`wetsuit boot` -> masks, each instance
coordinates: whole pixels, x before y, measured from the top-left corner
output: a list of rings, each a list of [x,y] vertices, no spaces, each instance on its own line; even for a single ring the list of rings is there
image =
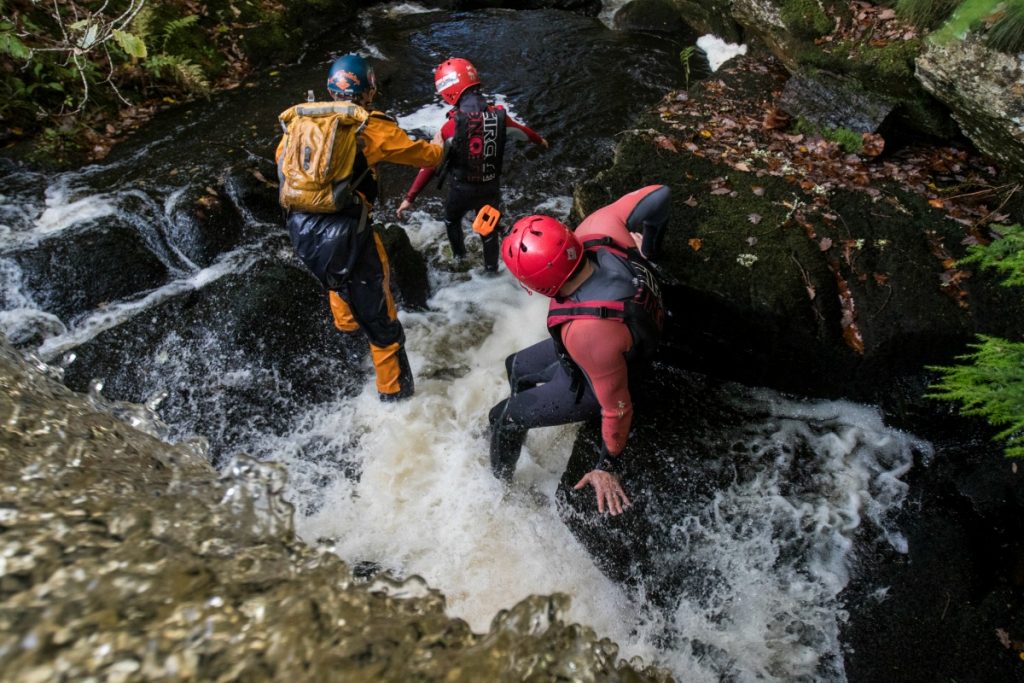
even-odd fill
[[[404,346],[397,344],[381,349],[371,344],[371,352],[377,374],[377,385],[380,401],[385,402],[393,402],[412,397],[415,392],[414,379]]]
[[[525,438],[528,432],[528,428],[507,420],[506,415],[509,402],[508,398],[492,408],[489,416],[491,429],[490,448],[490,456],[493,475],[505,483],[509,483],[513,477]]]

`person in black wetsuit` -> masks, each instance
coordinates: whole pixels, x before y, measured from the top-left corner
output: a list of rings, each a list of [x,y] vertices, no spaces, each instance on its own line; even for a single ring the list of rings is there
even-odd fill
[[[527,140],[545,148],[549,147],[547,141],[533,130],[511,118],[501,106],[490,104],[480,92],[480,79],[474,66],[465,59],[451,58],[439,65],[435,72],[435,87],[447,104],[454,105],[433,142],[449,145],[448,173],[452,176],[444,211],[445,227],[454,258],[460,259],[467,255],[462,224],[466,212],[477,212],[486,205],[500,210],[501,200],[500,182],[506,139]],[[397,211],[400,218],[435,174],[436,168],[424,167],[420,171]],[[483,238],[485,272],[497,272],[499,233],[495,231]]]

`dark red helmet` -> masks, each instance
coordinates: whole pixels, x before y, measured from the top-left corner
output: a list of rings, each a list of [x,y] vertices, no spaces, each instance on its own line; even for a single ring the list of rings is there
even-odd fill
[[[583,251],[581,242],[567,226],[553,218],[541,215],[531,215],[516,221],[510,233],[502,240],[501,255],[508,269],[525,287],[552,298],[576,270],[582,261]]]
[[[437,91],[448,104],[455,105],[464,91],[469,87],[481,84],[476,68],[468,60],[459,58],[450,58],[438,66],[435,71],[435,86]]]

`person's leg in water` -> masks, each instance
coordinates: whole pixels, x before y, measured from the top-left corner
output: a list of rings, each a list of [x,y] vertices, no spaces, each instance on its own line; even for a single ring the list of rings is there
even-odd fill
[[[489,416],[491,427],[490,459],[494,476],[506,482],[510,481],[515,471],[525,437],[530,428],[566,424],[584,420],[600,413],[600,406],[587,382],[578,392],[569,374],[558,360],[552,340],[546,339],[511,356],[506,359],[511,395],[491,409]]]
[[[353,323],[364,331],[369,339],[371,354],[376,374],[376,386],[381,401],[393,401],[411,397],[415,390],[413,376],[404,346],[404,331],[397,317],[397,312],[390,288],[390,275],[387,255],[379,237],[374,232],[371,243],[357,262],[347,283],[331,295],[331,306],[336,326],[343,331],[351,331]]]
[[[463,220],[467,212],[472,212],[474,216],[483,206],[489,205],[500,211],[501,203],[500,186],[497,181],[479,184],[461,183],[455,180],[450,187],[445,207],[445,221],[446,232],[454,255],[458,258],[463,258],[466,253],[465,238],[463,226]],[[495,231],[482,239],[485,272],[496,273],[498,269],[500,242],[499,231]]]
[[[447,237],[452,250],[453,257],[460,260],[466,257],[465,239],[462,224],[464,216],[469,209],[466,200],[467,191],[464,184],[459,183],[456,179],[452,179],[444,209],[444,221]]]

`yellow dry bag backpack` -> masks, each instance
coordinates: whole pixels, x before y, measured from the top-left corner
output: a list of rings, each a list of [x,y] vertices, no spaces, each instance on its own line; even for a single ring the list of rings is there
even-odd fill
[[[290,107],[278,117],[285,133],[284,147],[278,160],[278,169],[280,184],[279,201],[283,209],[314,213],[332,213],[350,205],[355,197],[355,189],[369,169],[364,169],[357,179],[352,177],[353,166],[362,144],[360,135],[369,115],[361,106],[347,102],[308,102]]]

